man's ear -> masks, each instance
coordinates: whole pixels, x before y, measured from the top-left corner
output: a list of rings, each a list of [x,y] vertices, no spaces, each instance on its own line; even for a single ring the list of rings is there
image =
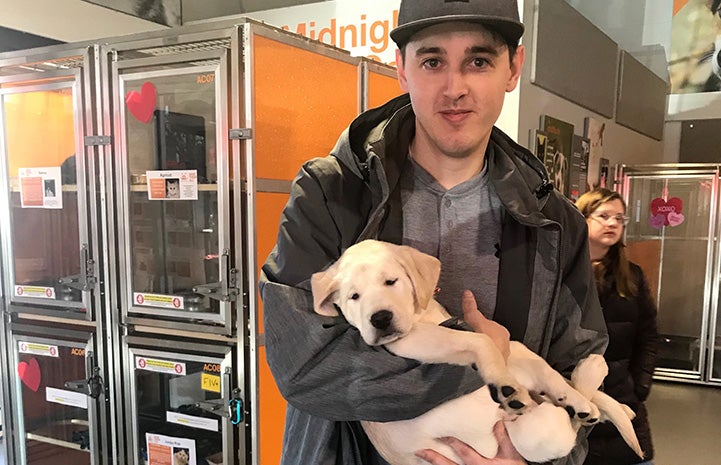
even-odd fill
[[[400,87],[403,92],[408,92],[408,87],[406,75],[405,70],[405,65],[403,57],[401,52],[398,48],[396,51],[396,60],[397,76]]]
[[[519,79],[520,79],[523,65],[525,61],[525,47],[522,45],[518,45],[514,56],[510,64],[510,69],[511,73],[506,87],[506,92],[511,92],[517,87]]]
[[[414,289],[417,304],[419,309],[423,309],[427,307],[433,295],[440,276],[441,263],[437,258],[419,251],[417,249],[407,246],[396,246],[398,249],[397,258],[409,276]]]
[[[313,296],[314,306],[314,311],[320,315],[332,317],[339,316],[339,312],[334,304],[338,293],[339,283],[337,277],[337,267],[335,264],[326,270],[315,273],[311,276],[311,288]]]

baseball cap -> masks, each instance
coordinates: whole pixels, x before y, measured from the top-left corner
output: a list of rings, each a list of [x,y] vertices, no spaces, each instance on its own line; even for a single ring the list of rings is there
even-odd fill
[[[390,36],[399,47],[405,45],[414,34],[430,26],[451,21],[478,23],[489,26],[503,36],[509,43],[517,44],[524,31],[524,27],[519,18],[517,0],[402,0],[398,15],[398,26],[390,32]]]

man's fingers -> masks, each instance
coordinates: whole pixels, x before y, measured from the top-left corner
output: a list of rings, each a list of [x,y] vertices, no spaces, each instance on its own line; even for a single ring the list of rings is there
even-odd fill
[[[469,290],[465,290],[462,295],[462,307],[464,315],[464,320],[473,328],[475,332],[483,333],[489,336],[502,353],[506,360],[510,353],[510,335],[507,329],[496,322],[488,319],[478,310],[474,294]]]
[[[416,452],[415,455],[425,461],[433,465],[458,465],[457,463],[450,460],[433,450],[429,449],[425,449]]]
[[[496,438],[499,446],[497,458],[511,459],[521,461],[517,463],[525,463],[523,457],[518,453],[510,439],[504,424],[503,421],[499,421],[494,425],[493,432]]]
[[[479,311],[474,294],[469,290],[465,290],[462,295],[462,308],[465,322],[469,324],[476,332],[484,332],[482,327],[487,320],[483,314]]]

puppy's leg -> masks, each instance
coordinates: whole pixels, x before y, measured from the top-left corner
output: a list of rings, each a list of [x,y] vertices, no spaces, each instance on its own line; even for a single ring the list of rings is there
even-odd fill
[[[488,385],[494,401],[498,402],[505,411],[512,414],[522,413],[532,402],[527,390],[514,378],[508,370],[504,359],[497,347],[486,334],[455,330],[431,324],[418,322],[407,335],[386,345],[391,352],[402,357],[414,359],[426,363],[446,363],[460,365],[476,365],[482,378]]]
[[[575,389],[588,399],[592,399],[594,394],[600,387],[603,381],[608,374],[608,367],[603,356],[597,354],[593,354],[580,361],[571,375],[571,383]]]
[[[583,424],[592,424],[598,421],[600,413],[594,404],[590,401],[590,397],[586,397],[572,387],[566,379],[549,365],[546,361],[519,342],[511,342],[511,351],[507,366],[520,382],[529,390],[549,399],[557,405],[564,407],[572,418]]]

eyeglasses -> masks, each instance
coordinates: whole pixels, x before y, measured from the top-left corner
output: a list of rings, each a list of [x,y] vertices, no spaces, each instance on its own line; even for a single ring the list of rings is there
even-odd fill
[[[624,225],[624,226],[628,224],[630,219],[628,216],[620,214],[612,215],[606,212],[600,212],[596,213],[591,213],[590,217],[601,223],[605,224],[609,224],[613,219],[617,223]]]

